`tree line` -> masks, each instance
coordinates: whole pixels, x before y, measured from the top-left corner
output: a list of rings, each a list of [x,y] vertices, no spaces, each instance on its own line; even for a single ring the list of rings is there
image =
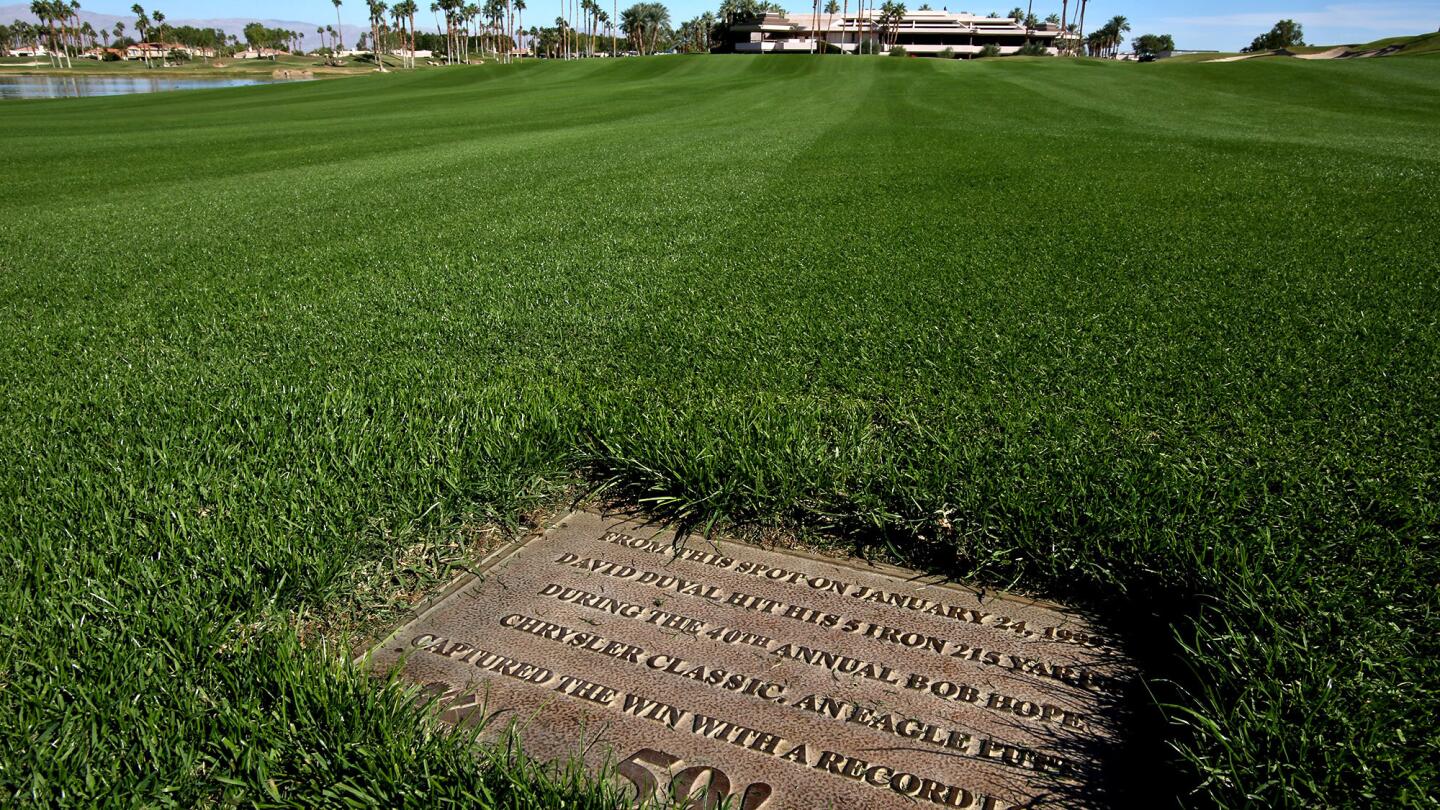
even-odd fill
[[[131,7],[136,19],[129,25],[119,20],[110,28],[79,20],[80,3],[76,0],[34,0],[29,7],[39,22],[14,21],[8,25],[0,25],[0,56],[7,56],[17,48],[28,47],[38,51],[43,47],[53,67],[73,67],[73,57],[95,49],[101,49],[100,59],[115,58],[109,51],[144,44],[152,46],[141,49],[141,58],[151,66],[157,57],[163,61],[189,58],[192,53],[211,53],[217,56],[232,55],[241,49],[241,38],[221,29],[185,25],[171,26],[161,10],[147,11],[137,3]],[[302,36],[299,32],[252,23],[244,28],[245,43],[254,49],[299,50]],[[326,27],[332,35],[336,32]]]
[[[551,26],[524,26],[525,0],[488,0],[482,5],[461,0],[436,0],[428,5],[436,32],[418,30],[416,0],[400,0],[394,3],[366,0],[371,29],[361,34],[357,47],[384,71],[386,55],[398,59],[399,67],[414,68],[416,51],[431,51],[447,64],[470,62],[473,54],[509,61],[516,52],[565,59],[628,52],[651,54],[666,50],[700,54],[725,49],[732,25],[752,23],[765,13],[785,13],[784,7],[774,0],[722,0],[716,12],[704,12],[672,28],[669,10],[659,2],[640,2],[620,11],[614,0],[608,12],[598,0],[561,0],[562,12]],[[30,9],[39,22],[16,21],[0,27],[0,57],[22,47],[45,50],[53,67],[70,67],[74,56],[93,48],[123,48],[138,44],[122,21],[100,30],[79,18],[80,0],[31,0]],[[1132,25],[1120,14],[1082,38],[1089,0],[1062,0],[1062,10],[1039,20],[1031,8],[1014,7],[1007,16],[1030,31],[1043,22],[1075,36],[1059,41],[1060,53],[1115,58]],[[159,9],[148,13],[136,3],[132,30],[142,42],[155,44],[164,59],[188,58],[186,51],[231,55],[241,48],[241,39],[220,29],[169,25]],[[856,0],[856,13],[874,27],[855,33],[859,53],[904,52],[896,40],[908,7],[895,0]],[[245,45],[262,53],[266,50],[300,52],[302,33],[250,22],[243,30]],[[1304,45],[1301,24],[1287,18],[1241,51],[1256,52]],[[1144,57],[1175,50],[1170,34],[1141,34],[1130,41],[1135,53]],[[330,58],[344,49],[342,28],[325,25],[315,29],[322,46],[315,52]],[[850,0],[812,0],[813,25],[819,26],[819,15],[849,14]],[[343,0],[333,0],[338,27]],[[150,64],[155,51],[147,48],[141,55]],[[1043,45],[1020,53],[1045,53]],[[825,44],[824,52],[840,52],[832,43]]]
[[[659,2],[639,2],[621,12],[614,0],[609,11],[597,0],[561,0],[561,13],[551,26],[524,26],[525,0],[489,0],[482,5],[461,0],[437,0],[429,4],[435,34],[417,29],[417,15],[420,11],[414,0],[401,0],[393,5],[377,0],[367,0],[369,31],[362,33],[357,48],[370,51],[370,58],[383,70],[387,68],[385,56],[399,57],[399,68],[414,68],[416,51],[429,50],[446,64],[467,63],[476,55],[509,62],[518,51],[538,56],[570,59],[606,54],[614,56],[622,49],[648,54],[670,47],[673,35],[668,8]],[[344,0],[332,0],[338,11]]]

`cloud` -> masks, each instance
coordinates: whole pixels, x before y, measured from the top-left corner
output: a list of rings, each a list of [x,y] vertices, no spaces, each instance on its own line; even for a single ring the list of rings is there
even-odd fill
[[[1268,29],[1278,19],[1294,19],[1307,28],[1339,28],[1358,31],[1428,31],[1434,29],[1440,17],[1434,4],[1400,3],[1377,3],[1368,5],[1329,5],[1310,10],[1287,10],[1283,8],[1271,11],[1244,12],[1199,16],[1177,16],[1161,18],[1157,21],[1165,25],[1191,27],[1251,29]]]

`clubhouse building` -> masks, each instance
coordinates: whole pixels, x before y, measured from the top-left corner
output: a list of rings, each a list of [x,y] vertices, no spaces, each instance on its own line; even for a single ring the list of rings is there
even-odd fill
[[[1056,53],[1057,39],[1076,36],[1062,33],[1058,25],[1045,23],[1031,29],[1007,17],[996,18],[944,11],[908,11],[897,24],[895,43],[907,52],[918,55],[936,55],[947,49],[957,57],[972,58],[988,45],[998,46],[1001,54],[1013,54],[1029,41],[1042,42],[1052,54]],[[883,41],[885,32],[881,30],[879,9],[841,14],[815,14],[809,11],[777,13],[769,12],[750,20],[733,24],[734,50],[738,53],[802,53],[839,50],[850,53],[857,52],[862,41]]]

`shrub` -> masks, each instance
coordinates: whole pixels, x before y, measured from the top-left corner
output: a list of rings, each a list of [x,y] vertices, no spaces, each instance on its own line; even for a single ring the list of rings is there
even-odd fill
[[[859,44],[858,52],[862,54],[875,54],[879,52],[878,46],[875,40],[871,39],[865,39]]]
[[[981,51],[977,54],[976,58],[995,57],[1000,56],[1000,47],[992,43],[991,43],[982,47]]]
[[[947,47],[938,53],[939,58],[952,59],[956,58],[956,55],[952,47]]]
[[[908,55],[908,51],[901,46],[893,46],[888,52],[888,55],[892,56],[903,57]]]
[[[1025,56],[1045,56],[1049,55],[1047,47],[1042,43],[1038,41],[1031,41],[1022,46],[1014,55]]]

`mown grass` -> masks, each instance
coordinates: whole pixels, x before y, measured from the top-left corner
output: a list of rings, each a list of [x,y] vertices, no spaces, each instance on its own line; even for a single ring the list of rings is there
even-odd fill
[[[1279,61],[1138,71],[1133,65],[822,58],[667,58],[404,73],[302,85],[8,104],[0,112],[0,413],[0,803],[442,803],[457,790],[520,790],[484,803],[545,806],[573,784],[479,760],[417,718],[412,705],[299,641],[309,618],[351,601],[358,573],[436,579],[381,562],[551,502],[578,477],[666,515],[836,535],[859,546],[887,542],[933,570],[1077,598],[1133,625],[1177,752],[1167,790],[1192,803],[1431,805],[1440,779],[1440,553],[1436,446],[1440,69],[1432,60]]]
[[[1417,35],[1382,38],[1366,43],[1347,46],[1354,50],[1377,50],[1398,45],[1401,49],[1393,53],[1399,55],[1415,55],[1433,53],[1440,50],[1440,33],[1431,32]]]

